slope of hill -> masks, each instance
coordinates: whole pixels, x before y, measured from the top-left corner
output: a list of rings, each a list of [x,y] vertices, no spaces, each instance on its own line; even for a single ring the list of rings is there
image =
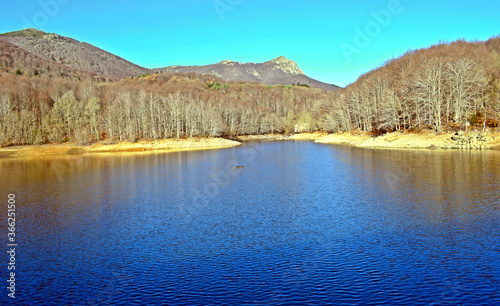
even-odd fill
[[[423,49],[408,52],[399,58],[390,60],[383,66],[363,75],[355,82],[344,89],[335,93],[336,97],[327,108],[328,112],[325,122],[325,129],[332,131],[341,131],[360,130],[367,132],[378,131],[392,131],[419,130],[429,128],[436,131],[481,129],[494,128],[500,125],[500,36],[484,41],[469,41],[460,40],[450,43],[442,43]]]
[[[26,74],[32,76],[41,76],[43,75],[53,77],[64,77],[79,79],[90,77],[96,80],[105,80],[106,78],[95,73],[80,70],[69,67],[51,60],[48,60],[35,55],[6,41],[0,40],[0,71],[1,71],[13,74]]]
[[[127,61],[124,59],[84,42],[80,42],[74,39],[58,35],[54,33],[50,34],[34,29],[24,30],[0,34],[0,40],[6,41],[19,47],[44,59],[51,60],[75,69],[87,71],[113,78],[124,78],[130,76],[138,76],[152,71]]]
[[[154,69],[155,71],[170,72],[183,72],[185,73],[192,72],[200,74],[210,74],[228,81],[257,82],[269,85],[288,84],[306,84],[312,87],[317,87],[332,91],[340,88],[337,86],[321,82],[313,79],[305,75],[303,71],[299,68],[295,62],[282,56],[275,59],[262,63],[243,63],[227,60],[215,64],[200,66],[171,66],[163,68]]]

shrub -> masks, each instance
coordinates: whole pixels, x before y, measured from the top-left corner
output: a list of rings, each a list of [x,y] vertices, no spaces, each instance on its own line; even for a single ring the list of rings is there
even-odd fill
[[[210,89],[219,90],[221,88],[221,84],[218,82],[210,81],[206,83],[208,88]]]

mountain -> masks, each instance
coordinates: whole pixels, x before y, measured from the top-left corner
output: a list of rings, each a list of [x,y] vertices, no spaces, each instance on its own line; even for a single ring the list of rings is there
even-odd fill
[[[215,64],[200,66],[171,66],[163,68],[153,69],[157,71],[173,73],[178,72],[188,73],[192,72],[200,74],[210,74],[225,80],[230,81],[256,82],[270,85],[285,84],[297,84],[295,83],[306,84],[309,86],[322,88],[329,91],[333,91],[339,89],[340,87],[315,80],[305,75],[295,62],[281,56],[277,58],[263,63],[243,63],[227,60]]]
[[[53,33],[48,33],[35,29],[27,29],[18,31],[0,34],[0,42],[10,43],[10,45],[3,44],[5,58],[11,57],[10,61],[4,60],[3,69],[26,70],[27,74],[32,74],[27,71],[37,71],[39,65],[44,66],[41,72],[65,70],[62,75],[71,75],[86,74],[114,79],[120,79],[132,76],[134,77],[154,72],[183,73],[209,74],[220,78],[226,81],[256,82],[270,85],[289,84],[304,84],[308,86],[322,88],[328,91],[334,91],[341,87],[321,82],[305,75],[295,62],[282,56],[263,63],[243,63],[227,60],[215,64],[203,66],[171,66],[164,68],[150,69],[138,66],[126,60],[87,43]],[[13,45],[20,49],[15,53],[6,56],[5,50],[13,50]],[[18,61],[13,66],[13,57]],[[31,68],[32,63],[38,66]],[[69,69],[64,69],[62,65]]]
[[[68,77],[74,79],[92,78],[97,81],[103,81],[109,79],[98,74],[69,67],[51,60],[48,60],[35,55],[15,45],[0,39],[0,72],[2,71],[13,74],[24,74],[32,76],[39,76],[43,75],[53,77]]]
[[[74,39],[58,35],[53,33],[49,34],[36,29],[28,29],[24,30],[0,34],[0,40],[5,41],[25,50],[39,57],[79,70],[88,71],[88,72],[113,78],[125,78],[129,76],[138,76],[152,71],[151,70],[141,67],[103,50],[84,42],[80,42]]]

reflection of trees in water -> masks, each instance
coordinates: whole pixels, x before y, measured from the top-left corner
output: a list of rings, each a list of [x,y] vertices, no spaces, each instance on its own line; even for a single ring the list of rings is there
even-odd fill
[[[450,218],[468,218],[473,215],[481,212],[499,200],[500,196],[496,188],[500,171],[500,163],[498,163],[498,152],[492,151],[463,151],[449,150],[443,151],[439,150],[369,150],[373,153],[371,163],[374,169],[361,168],[362,172],[371,171],[383,173],[383,179],[379,182],[388,186],[389,194],[407,205],[436,220]]]

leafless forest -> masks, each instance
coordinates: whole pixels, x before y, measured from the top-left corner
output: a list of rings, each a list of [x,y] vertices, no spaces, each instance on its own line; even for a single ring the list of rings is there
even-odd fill
[[[485,42],[471,42],[459,41],[449,44],[443,43],[427,49],[409,52],[400,58],[389,61],[382,67],[374,70],[360,77],[357,81],[341,91],[337,92],[331,100],[324,121],[324,129],[330,131],[349,131],[357,129],[367,132],[377,131],[414,130],[425,128],[433,129],[437,131],[456,129],[464,130],[474,127],[498,127],[500,112],[499,94],[500,90],[500,38],[496,37]]]
[[[52,142],[75,141],[85,143],[103,139],[132,141],[143,138],[153,139],[171,137],[216,136],[291,132],[296,120],[313,123],[312,129],[320,129],[319,115],[311,110],[319,110],[330,96],[323,90],[289,86],[266,86],[255,84],[221,84],[213,80],[209,76],[161,74],[109,83],[99,83],[89,80],[77,81],[60,78],[35,78],[23,75],[3,74],[0,78],[0,108],[1,138],[4,145],[36,144]]]
[[[484,42],[457,42],[437,45],[428,49],[409,52],[400,58],[389,61],[385,65],[362,76],[347,88],[333,92],[299,86],[272,86],[224,81],[208,75],[184,74],[156,74],[114,81],[49,62],[30,54],[24,54],[7,44],[0,45],[0,142],[3,146],[14,145],[54,143],[73,141],[83,144],[99,140],[129,140],[203,136],[224,136],[248,134],[281,133],[293,132],[295,124],[307,126],[309,130],[325,130],[331,132],[362,130],[367,132],[394,131],[413,131],[428,128],[438,131],[478,128],[497,127],[500,120],[500,37]]]

